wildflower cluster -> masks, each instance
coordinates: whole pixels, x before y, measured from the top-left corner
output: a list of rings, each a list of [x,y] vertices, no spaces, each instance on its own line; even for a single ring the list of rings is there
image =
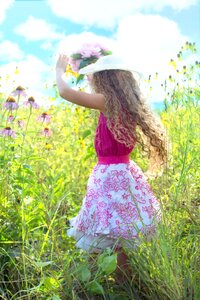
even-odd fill
[[[76,83],[76,84],[85,77],[83,76],[85,75],[78,75],[78,71],[82,68],[88,65],[96,62],[100,57],[112,54],[112,52],[98,43],[94,44],[92,44],[86,43],[82,45],[81,49],[78,50],[70,56],[69,61],[69,66],[67,69],[67,73],[69,73],[77,78]]]
[[[24,105],[25,107],[29,107],[30,109],[30,116],[32,112],[32,109],[38,109],[40,108],[39,104],[35,101],[34,97],[28,97],[26,93],[24,88],[20,86],[18,86],[11,94],[3,104],[3,108],[5,109],[5,113],[4,113],[6,116],[6,111],[8,112],[6,120],[6,124],[4,128],[0,131],[0,135],[13,138],[16,138],[17,136],[16,132],[13,130],[14,124],[17,124],[17,125],[19,129],[23,129],[25,127],[25,123],[23,119],[18,119],[17,115],[17,111],[19,107],[19,102],[21,97],[25,98]],[[47,112],[43,112],[42,114],[37,117],[37,121],[42,123],[46,123],[47,124],[51,122],[51,117]],[[40,134],[46,137],[50,137],[52,135],[52,131],[49,128],[45,127],[44,129],[40,131]],[[28,124],[28,120],[26,126],[27,129]],[[14,123],[15,119],[17,123]],[[13,124],[11,128],[10,124]]]

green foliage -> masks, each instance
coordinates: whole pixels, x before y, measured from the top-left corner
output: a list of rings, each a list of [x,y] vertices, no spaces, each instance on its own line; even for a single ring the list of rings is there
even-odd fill
[[[116,271],[117,265],[117,254],[109,248],[91,260],[91,255],[75,248],[73,240],[66,235],[70,218],[76,215],[80,208],[85,193],[87,180],[92,168],[96,163],[93,141],[98,115],[94,111],[60,102],[57,106],[53,101],[48,109],[43,107],[36,109],[24,106],[22,97],[16,98],[20,108],[9,112],[3,105],[8,95],[0,94],[0,110],[1,108],[0,125],[1,129],[9,127],[16,132],[16,138],[0,135],[0,142],[0,295],[2,299],[47,299],[51,300],[68,299],[119,299],[198,300],[200,296],[200,241],[199,176],[200,164],[199,153],[200,149],[199,108],[200,91],[199,86],[199,62],[186,66],[181,66],[182,60],[190,51],[195,52],[195,45],[187,43],[179,54],[177,60],[171,59],[172,73],[162,85],[165,91],[164,108],[159,114],[166,128],[171,144],[168,166],[161,176],[149,181],[155,194],[160,200],[163,212],[156,236],[150,240],[142,235],[139,247],[123,248],[129,258],[130,268],[124,285],[117,281]],[[147,167],[147,158],[138,144],[132,154],[132,158],[145,171]],[[45,110],[51,117],[51,122],[46,124],[36,120]],[[43,129],[48,127],[52,135],[42,135]],[[14,115],[14,120],[8,124],[9,115]],[[20,119],[24,121],[24,127],[19,126]]]
[[[91,274],[90,270],[89,270],[87,265],[80,265],[77,269],[76,271],[76,275],[78,279],[82,282],[86,282],[90,280],[91,276]]]
[[[91,282],[89,286],[89,289],[92,294],[98,295],[98,294],[102,295],[104,294],[104,290],[101,284],[100,284],[95,280]]]
[[[117,254],[110,255],[108,256],[104,253],[100,255],[99,254],[98,261],[98,265],[103,272],[108,275],[109,274],[110,274],[116,270],[117,264]]]

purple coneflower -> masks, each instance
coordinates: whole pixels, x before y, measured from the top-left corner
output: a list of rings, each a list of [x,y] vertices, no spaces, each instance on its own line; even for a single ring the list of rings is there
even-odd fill
[[[38,122],[44,122],[49,123],[51,120],[51,116],[47,113],[45,112],[41,114],[37,119]]]
[[[41,134],[45,136],[46,137],[50,137],[52,135],[52,131],[48,128],[47,127],[45,128],[41,131]]]
[[[15,117],[12,115],[10,115],[7,120],[8,123],[11,123],[14,119]]]
[[[19,106],[16,102],[15,98],[11,96],[10,97],[9,96],[4,104],[4,106],[7,110],[11,110],[10,111],[18,109]]]
[[[4,129],[0,131],[0,134],[4,136],[9,136],[13,138],[16,138],[16,133],[9,127],[5,127]]]
[[[26,106],[30,105],[32,107],[36,109],[39,109],[40,106],[36,103],[34,98],[33,97],[29,97],[27,101],[24,103]]]
[[[21,96],[26,97],[27,95],[24,88],[22,86],[18,86],[13,92],[13,94],[12,92],[13,96]]]
[[[24,121],[22,120],[18,120],[17,123],[20,128],[23,128],[25,125]]]

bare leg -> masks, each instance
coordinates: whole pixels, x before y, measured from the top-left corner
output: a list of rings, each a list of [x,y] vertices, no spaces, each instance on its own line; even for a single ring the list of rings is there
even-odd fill
[[[127,276],[130,276],[131,273],[131,269],[128,262],[128,257],[124,251],[120,248],[116,248],[115,251],[117,254],[117,266],[116,271],[117,279],[122,280],[122,281],[127,279]],[[91,266],[95,266],[96,265],[96,261],[99,254],[100,253],[91,253],[88,259],[88,261]]]
[[[122,271],[126,272],[127,271],[129,267],[128,262],[128,258],[126,254],[127,253],[125,253],[121,250],[122,251],[118,252],[117,261],[117,272],[122,272]]]
[[[132,271],[129,265],[128,261],[128,257],[125,252],[124,253],[122,249],[119,249],[117,252],[117,262],[116,277],[116,282],[119,284],[127,282],[130,277],[132,273]]]

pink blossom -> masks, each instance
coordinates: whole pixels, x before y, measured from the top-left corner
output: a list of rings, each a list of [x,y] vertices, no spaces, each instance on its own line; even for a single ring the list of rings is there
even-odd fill
[[[102,47],[97,43],[93,44],[85,43],[82,47],[82,48],[77,52],[81,54],[82,58],[88,58],[92,57],[99,58],[101,56],[102,52]]]
[[[20,128],[23,128],[25,125],[24,121],[22,120],[18,120],[17,123]]]
[[[99,44],[97,44],[101,49],[103,51],[108,51],[110,50],[106,47]]]
[[[51,120],[51,116],[47,113],[45,112],[41,114],[37,119],[38,122],[44,122],[49,123]]]
[[[80,52],[80,53],[82,56],[82,58],[88,58],[92,57],[99,58],[101,55],[100,49],[96,48],[92,48],[94,49],[82,49]]]
[[[10,123],[13,121],[15,117],[12,115],[10,115],[7,120],[9,124]]]
[[[25,106],[30,106],[36,109],[39,109],[40,106],[36,103],[34,98],[33,97],[29,97],[27,101],[23,104],[25,104]]]
[[[10,127],[6,127],[2,130],[0,130],[0,134],[4,136],[9,136],[13,138],[16,138],[16,134]]]
[[[13,93],[13,96],[22,96],[26,97],[27,95],[24,88],[20,86],[19,86],[13,91],[12,95]]]
[[[41,134],[45,136],[46,137],[50,137],[52,135],[52,131],[48,128],[47,127],[45,128],[41,131]]]
[[[4,104],[4,107],[8,110],[10,111],[18,109],[19,106],[18,105],[16,102],[16,101],[14,97],[8,97],[8,98]]]
[[[90,44],[91,43],[86,43],[82,45],[81,49],[72,54],[69,60],[69,64],[71,65],[73,71],[77,73],[79,73],[78,72],[80,68],[81,62],[83,62],[83,66],[82,67],[90,64],[95,62],[96,60],[102,56],[107,55],[112,53],[106,49],[108,48],[106,48],[102,46],[98,43]]]

